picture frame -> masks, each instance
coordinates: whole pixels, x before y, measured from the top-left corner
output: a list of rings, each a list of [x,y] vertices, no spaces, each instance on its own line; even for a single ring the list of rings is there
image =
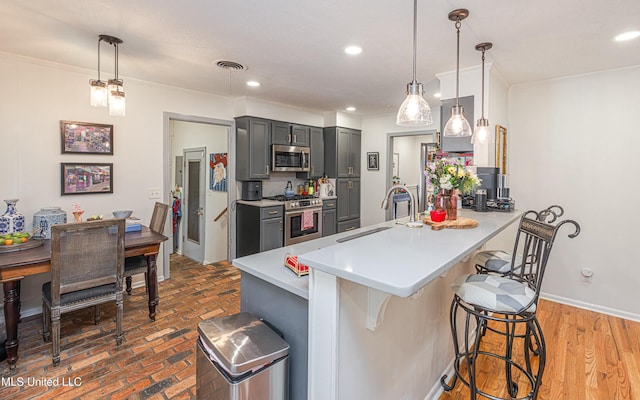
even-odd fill
[[[113,163],[61,163],[61,195],[94,194],[109,193],[113,193]]]
[[[370,170],[379,170],[379,152],[367,152],[367,169]]]
[[[98,154],[109,155],[113,155],[113,134],[114,130],[113,125],[60,120],[61,144],[61,153]]]

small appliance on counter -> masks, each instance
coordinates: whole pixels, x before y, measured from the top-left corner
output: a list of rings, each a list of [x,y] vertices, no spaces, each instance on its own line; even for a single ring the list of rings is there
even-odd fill
[[[241,200],[253,201],[257,201],[262,200],[263,196],[262,195],[262,181],[242,181]]]

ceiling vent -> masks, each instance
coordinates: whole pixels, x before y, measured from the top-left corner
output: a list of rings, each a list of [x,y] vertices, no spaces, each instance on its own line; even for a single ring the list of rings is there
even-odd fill
[[[233,61],[227,60],[216,60],[212,63],[220,68],[228,70],[233,70],[237,71],[248,70],[248,67],[239,63]]]

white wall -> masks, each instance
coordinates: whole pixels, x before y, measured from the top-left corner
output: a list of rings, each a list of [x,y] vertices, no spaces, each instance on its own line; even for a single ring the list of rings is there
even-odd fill
[[[0,176],[0,199],[19,198],[17,208],[26,217],[27,229],[31,229],[33,214],[42,207],[59,206],[70,214],[73,204],[81,204],[87,215],[98,214],[111,215],[111,211],[119,209],[133,209],[135,215],[145,221],[150,220],[155,199],[148,199],[148,188],[160,188],[165,197],[160,201],[169,202],[168,189],[163,187],[163,165],[169,161],[163,159],[163,111],[228,120],[233,119],[232,102],[226,98],[130,79],[123,75],[127,104],[127,116],[122,118],[110,117],[106,109],[90,107],[88,81],[95,78],[95,72],[57,64],[0,53],[0,87],[4,87],[0,100],[0,137],[3,172]],[[114,124],[114,155],[93,155],[61,154],[60,120],[68,120]],[[60,162],[105,162],[114,164],[113,194],[60,195]],[[22,289],[23,317],[41,311],[40,285],[49,278],[46,274],[24,278]],[[160,256],[158,270],[162,272],[163,260]]]
[[[388,133],[412,132],[439,129],[440,123],[440,107],[432,107],[433,121],[431,125],[418,129],[414,127],[401,127],[396,124],[396,113],[363,118],[362,125],[362,152],[364,156],[368,152],[379,152],[379,170],[367,171],[366,157],[361,157],[361,186],[362,190],[361,203],[361,226],[366,226],[385,221],[385,211],[380,206],[387,189],[386,173],[388,166],[387,162],[388,156]],[[404,163],[401,158],[400,163]]]
[[[225,126],[171,120],[171,146],[172,150],[171,187],[175,187],[175,156],[182,156],[185,149],[201,147],[206,147],[205,158],[206,164],[205,181],[206,190],[205,201],[205,217],[204,264],[220,261],[228,259],[228,217],[222,218],[215,223],[214,219],[228,204],[228,192],[210,190],[210,181],[208,161],[210,153],[223,153],[228,152],[228,140],[229,128]],[[180,233],[182,239],[184,232],[184,226],[180,226]],[[182,242],[179,247],[182,253]]]
[[[580,236],[571,240],[566,237],[569,229],[561,231],[553,251],[542,289],[551,297],[603,311],[613,312],[640,320],[640,305],[637,294],[640,281],[637,250],[640,215],[634,207],[639,194],[636,161],[640,144],[636,114],[640,105],[640,66],[622,70],[610,71],[514,86],[509,91],[509,153],[511,192],[519,209],[540,209],[552,204],[560,204],[565,208],[566,216],[579,222],[582,228]],[[586,266],[594,271],[592,283],[582,282],[579,270]]]

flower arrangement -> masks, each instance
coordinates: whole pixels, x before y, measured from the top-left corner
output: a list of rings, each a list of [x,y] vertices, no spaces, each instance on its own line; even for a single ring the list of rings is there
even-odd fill
[[[478,186],[481,182],[477,175],[464,167],[454,162],[444,159],[440,159],[426,167],[424,173],[427,178],[429,184],[431,184],[436,192],[440,189],[450,190],[457,189],[463,194],[469,194],[474,186]]]

